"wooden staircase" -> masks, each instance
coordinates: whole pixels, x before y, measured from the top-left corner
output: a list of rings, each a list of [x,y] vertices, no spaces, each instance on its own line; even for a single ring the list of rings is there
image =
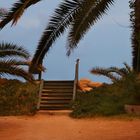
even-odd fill
[[[38,106],[38,110],[65,110],[70,109],[70,103],[72,100],[73,99],[74,81],[44,81],[41,86],[42,86],[40,91],[39,98]]]

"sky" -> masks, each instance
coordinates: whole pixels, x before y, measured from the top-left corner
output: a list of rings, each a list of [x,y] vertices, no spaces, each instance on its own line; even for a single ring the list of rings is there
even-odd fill
[[[130,10],[129,7],[129,0],[116,0],[115,5],[111,6],[109,11],[91,28],[80,42],[77,49],[76,48],[69,58],[66,54],[67,31],[54,43],[51,49],[47,55],[44,60],[44,65],[47,70],[43,74],[43,79],[48,80],[73,80],[75,73],[75,67],[76,59],[80,58],[79,73],[79,78],[85,78],[89,79],[93,81],[104,82],[109,82],[107,78],[102,76],[96,76],[92,75],[89,71],[94,67],[102,67],[107,68],[111,66],[123,67],[123,63],[125,62],[131,66],[132,61],[131,48],[131,31],[129,17]],[[54,10],[62,0],[41,0],[43,1],[29,8],[26,11],[19,21],[16,26],[11,27],[11,23],[7,25],[4,29],[0,31],[0,41],[9,42],[24,46],[30,53],[32,57],[37,47],[37,45],[41,37],[43,32],[46,27],[51,15],[53,15]],[[16,0],[0,0],[0,7],[9,9]]]

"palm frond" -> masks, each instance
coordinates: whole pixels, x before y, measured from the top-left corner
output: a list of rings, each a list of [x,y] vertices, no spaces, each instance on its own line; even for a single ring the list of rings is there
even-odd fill
[[[85,34],[93,24],[94,24],[101,18],[103,14],[105,14],[108,9],[109,9],[110,5],[114,5],[113,4],[115,0],[82,0],[80,7],[80,9],[77,13],[72,23],[69,34],[68,39],[68,50],[67,55],[70,55],[71,51],[76,47],[78,43]]]
[[[107,77],[113,81],[111,82],[115,82],[119,80],[119,76],[118,78],[117,76],[112,74],[111,72],[110,74],[110,69],[102,68],[100,68],[96,67],[98,68],[93,68],[90,72],[93,74],[97,75],[101,75]]]
[[[52,45],[52,44],[65,30],[71,22],[73,19],[76,12],[77,14],[77,12],[79,8],[79,0],[64,0],[55,11],[54,15],[51,18],[47,27],[40,40],[35,54],[33,58],[32,63],[34,65],[42,64],[42,61],[45,55],[49,50]]]
[[[16,56],[21,57],[27,59],[28,59],[30,55],[29,54],[23,47],[15,45],[16,44],[6,43],[2,42],[4,43],[0,43],[0,57],[3,58],[8,56],[12,57],[10,56]]]
[[[26,61],[17,61],[15,64],[15,65],[20,66],[28,66],[29,67],[31,63],[32,62]],[[14,59],[13,58],[13,60],[14,60]]]
[[[33,0],[25,0],[25,1],[22,6],[18,8],[18,10],[14,13],[13,18],[12,25],[16,24],[18,20],[22,15],[23,14],[25,9],[29,3],[30,2]]]
[[[122,68],[121,69],[117,67],[110,67],[109,69],[108,67],[108,71],[111,73],[114,73],[122,77],[126,75],[127,71],[126,73],[126,69]]]
[[[16,76],[21,77],[28,81],[33,81],[34,79],[32,75],[32,74],[29,73],[23,69],[17,66],[16,67],[16,62],[11,60],[7,60],[9,61],[0,61],[0,76],[7,74],[13,75]]]
[[[17,60],[13,59],[9,58],[11,59],[5,59],[7,60],[0,61],[1,63],[3,63],[1,62],[6,63],[12,66],[19,66],[17,67],[26,66],[30,66],[30,62],[26,61]]]
[[[2,8],[0,8],[0,18],[1,18],[5,17],[8,13],[8,11],[6,9]]]
[[[126,63],[124,61],[123,65],[124,64],[125,68],[129,74],[130,73],[132,72],[132,68]]]
[[[20,18],[24,11],[26,9],[32,5],[37,3],[42,0],[19,0],[19,1],[15,3],[9,12],[3,19],[0,23],[0,29],[1,29],[7,24],[11,21],[13,20],[13,23],[11,24],[16,24],[19,18]]]

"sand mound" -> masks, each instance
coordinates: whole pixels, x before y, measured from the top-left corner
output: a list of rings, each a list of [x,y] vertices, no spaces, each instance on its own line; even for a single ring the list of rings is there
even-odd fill
[[[103,83],[98,82],[94,82],[88,79],[84,78],[83,78],[79,80],[78,83],[78,88],[79,90],[84,92],[93,90],[95,88],[99,87],[103,85]]]

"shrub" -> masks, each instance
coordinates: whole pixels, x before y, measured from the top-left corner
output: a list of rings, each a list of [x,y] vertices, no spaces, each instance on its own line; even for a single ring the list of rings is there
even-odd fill
[[[21,115],[26,114],[26,115],[30,114],[34,114],[36,112],[36,108],[38,96],[37,94],[38,92],[39,86],[33,85],[35,84],[27,83],[23,83],[17,80],[6,80],[8,81],[0,85],[0,115]]]
[[[97,88],[90,92],[84,93],[79,93],[78,92],[76,101],[73,104],[73,111],[71,115],[74,117],[87,117],[99,115],[103,116],[116,115],[124,114],[125,113],[124,108],[124,104],[140,104],[140,101],[138,97],[140,97],[140,81],[135,78],[130,76],[128,77],[110,85],[105,85],[101,87]]]

